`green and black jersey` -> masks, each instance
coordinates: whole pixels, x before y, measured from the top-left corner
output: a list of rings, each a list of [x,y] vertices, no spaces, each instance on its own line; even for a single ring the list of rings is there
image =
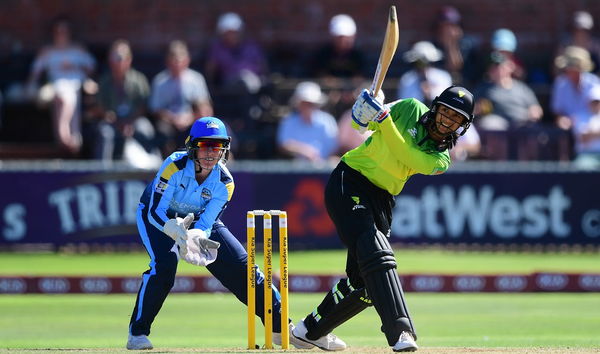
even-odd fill
[[[450,158],[447,150],[441,152],[437,151],[434,142],[430,139],[426,139],[422,145],[417,144],[428,134],[424,126],[418,123],[419,119],[429,108],[418,100],[410,98],[397,101],[392,103],[390,116],[381,123],[371,122],[368,127],[375,132],[361,145],[343,155],[342,160],[349,166],[358,171],[378,187],[387,191],[393,195],[399,195],[409,177],[417,173],[431,175],[444,173],[450,166]]]

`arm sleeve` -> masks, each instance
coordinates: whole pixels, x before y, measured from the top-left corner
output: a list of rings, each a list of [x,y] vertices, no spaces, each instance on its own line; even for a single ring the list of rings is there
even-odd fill
[[[382,135],[383,140],[390,150],[395,152],[402,164],[407,166],[418,173],[427,175],[434,174],[439,174],[444,172],[448,169],[450,162],[448,155],[443,153],[428,153],[410,145],[399,132],[391,117],[379,123],[379,129]]]

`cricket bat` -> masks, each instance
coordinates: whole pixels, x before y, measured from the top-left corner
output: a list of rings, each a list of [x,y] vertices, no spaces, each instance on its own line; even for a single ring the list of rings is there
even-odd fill
[[[370,90],[371,96],[376,97],[381,88],[386,75],[398,45],[399,37],[399,31],[396,10],[395,6],[390,6],[389,15],[384,39],[376,70]]]

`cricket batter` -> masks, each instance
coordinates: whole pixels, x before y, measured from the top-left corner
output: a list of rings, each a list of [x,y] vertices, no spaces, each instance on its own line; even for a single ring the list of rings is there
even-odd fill
[[[150,258],[149,269],[144,273],[131,318],[128,339],[126,347],[131,350],[152,349],[152,345],[148,337],[153,322],[174,283],[178,262],[181,258],[194,265],[204,266],[243,303],[247,305],[247,251],[219,219],[231,198],[234,190],[234,180],[225,165],[228,157],[231,139],[222,121],[213,117],[203,117],[194,122],[185,143],[186,151],[177,151],[166,158],[153,181],[149,183],[141,198],[137,213],[137,225],[140,236]],[[272,285],[273,311],[273,343],[281,345],[280,312],[281,308],[279,291]],[[256,279],[256,313],[264,323],[263,291],[264,276],[259,269]],[[290,343],[301,349],[311,349],[313,345],[290,337]]]
[[[391,231],[394,197],[400,193],[409,177],[417,173],[431,175],[444,173],[450,165],[449,149],[455,144],[457,139],[466,132],[473,120],[473,96],[467,89],[452,85],[434,99],[430,108],[415,99],[402,99],[385,106],[380,99],[373,98],[366,89],[359,95],[352,109],[353,126],[359,130],[369,129],[375,131],[363,144],[345,154],[331,175],[325,190],[325,201],[328,212],[344,245],[348,248],[346,268],[347,278],[341,279],[325,297],[315,310],[298,323],[292,333],[297,338],[325,350],[343,350],[346,346],[344,342],[334,337],[331,331],[369,306],[374,305],[382,322],[381,329],[394,352],[417,351],[417,335],[407,308],[398,274],[396,261],[388,240]]]

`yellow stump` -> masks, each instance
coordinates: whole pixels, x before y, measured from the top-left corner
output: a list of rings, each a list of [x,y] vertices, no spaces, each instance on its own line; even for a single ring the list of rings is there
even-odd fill
[[[247,214],[247,251],[248,255],[247,270],[247,307],[248,343],[248,349],[255,349],[255,297],[256,277],[255,240],[255,217],[254,212],[249,211]]]
[[[281,309],[281,327],[282,349],[289,349],[289,327],[288,323],[289,313],[288,290],[289,286],[288,271],[288,246],[287,223],[287,214],[284,210],[279,213],[279,236],[280,270],[280,279]]]
[[[272,307],[272,217],[270,213],[264,213],[264,234],[263,239],[264,247],[264,271],[265,275],[264,286],[264,311],[265,333],[265,348],[269,349],[273,349],[272,338],[272,314],[273,310]]]

